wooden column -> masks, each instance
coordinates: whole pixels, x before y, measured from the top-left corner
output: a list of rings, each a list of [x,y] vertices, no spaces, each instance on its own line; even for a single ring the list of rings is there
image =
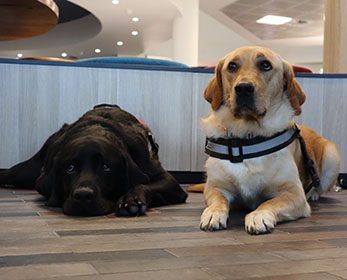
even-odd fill
[[[347,18],[346,14],[347,8],[347,0],[325,0],[325,20],[324,43],[324,73],[347,73]]]

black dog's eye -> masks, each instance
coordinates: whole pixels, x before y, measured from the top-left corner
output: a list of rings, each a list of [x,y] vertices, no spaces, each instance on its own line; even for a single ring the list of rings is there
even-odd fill
[[[264,71],[270,71],[272,68],[272,66],[270,62],[266,60],[262,61],[259,63],[259,65],[260,69]]]
[[[106,164],[104,164],[103,166],[103,170],[104,172],[108,172],[112,169]]]
[[[227,69],[229,72],[236,72],[238,67],[236,63],[232,62],[230,62]]]
[[[76,170],[74,165],[72,164],[71,164],[67,166],[66,171],[67,174],[71,174],[75,172]]]

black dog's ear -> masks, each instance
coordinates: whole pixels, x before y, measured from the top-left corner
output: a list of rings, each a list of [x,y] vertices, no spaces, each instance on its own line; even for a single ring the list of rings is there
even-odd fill
[[[123,172],[125,177],[125,183],[127,187],[131,187],[140,184],[145,184],[149,183],[150,179],[140,168],[132,159],[129,155],[124,158],[125,166],[125,172]]]
[[[132,159],[129,164],[129,168],[128,172],[130,180],[130,185],[133,186],[140,184],[148,184],[150,180],[148,176],[144,173],[142,171],[138,166]]]
[[[42,171],[41,175],[40,176],[36,181],[36,190],[47,199],[45,205],[51,207],[61,207],[62,205],[62,201],[58,188],[56,181],[56,178],[54,168],[52,168],[48,171]]]
[[[52,181],[51,188],[51,192],[49,198],[46,203],[46,206],[53,207],[61,207],[62,205],[62,200],[59,192],[58,189],[57,185],[54,178],[56,176],[52,175],[51,179]]]

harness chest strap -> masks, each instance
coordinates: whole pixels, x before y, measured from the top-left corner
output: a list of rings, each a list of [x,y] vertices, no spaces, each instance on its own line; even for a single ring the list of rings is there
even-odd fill
[[[260,137],[255,137],[251,139],[246,139],[230,137],[226,138],[206,138],[205,151],[210,156],[221,159],[228,160],[233,163],[239,163],[246,159],[254,158],[270,154],[280,150],[291,144],[295,139],[299,139],[301,149],[303,156],[304,166],[311,176],[312,182],[305,190],[305,193],[310,192],[313,187],[319,187],[320,181],[313,161],[308,154],[304,140],[300,134],[299,128],[295,125],[294,127],[279,133],[270,138]]]
[[[318,188],[320,185],[320,179],[318,175],[316,170],[314,161],[312,160],[307,151],[305,142],[302,136],[299,133],[298,138],[299,142],[301,147],[301,149],[303,156],[304,167],[307,169],[311,177],[312,182],[311,183],[305,190],[306,195],[307,194],[314,188]]]

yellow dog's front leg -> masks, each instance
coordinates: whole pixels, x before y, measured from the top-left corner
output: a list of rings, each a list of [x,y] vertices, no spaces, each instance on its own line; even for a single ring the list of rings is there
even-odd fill
[[[200,229],[207,231],[207,230],[211,231],[224,229],[227,227],[227,223],[229,214],[229,201],[221,191],[216,187],[211,185],[211,183],[207,182],[205,188],[204,192],[205,200],[207,207],[204,211],[201,217],[200,225]]]
[[[263,203],[254,211],[248,214],[245,219],[245,230],[251,234],[260,234],[272,232],[275,226],[278,222],[298,219],[301,217],[310,217],[310,207],[306,199],[302,186],[294,186],[289,183],[279,187],[280,193],[278,196]]]

